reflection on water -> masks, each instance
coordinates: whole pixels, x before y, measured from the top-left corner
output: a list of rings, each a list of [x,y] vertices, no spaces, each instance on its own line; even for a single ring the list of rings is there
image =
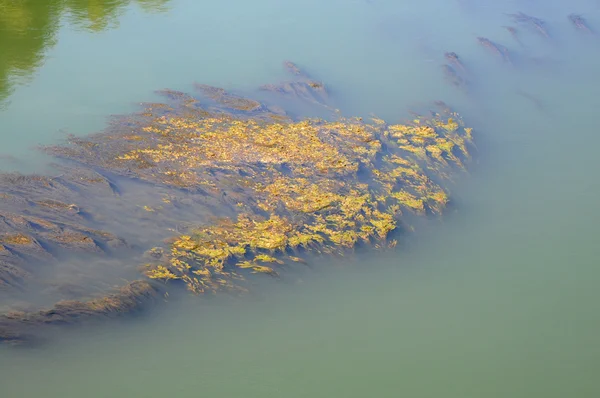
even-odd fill
[[[49,0],[45,1],[31,0],[0,0],[0,104],[11,93],[13,85],[21,83],[29,78],[36,68],[42,65],[46,50],[55,44],[57,33],[60,28],[63,17],[67,16],[68,20],[82,29],[98,32],[117,25],[119,15],[132,2],[139,4],[142,8],[148,11],[164,10],[169,0]]]
[[[0,392],[7,397],[197,396],[201,394],[230,397],[398,397],[563,397],[571,395],[594,398],[600,395],[596,376],[600,365],[597,225],[600,219],[596,204],[600,191],[596,162],[600,136],[597,132],[599,37],[574,30],[566,15],[581,13],[598,33],[600,14],[597,1],[424,1],[419,3],[378,0],[287,3],[276,1],[203,3],[179,0],[161,21],[125,12],[113,39],[103,34],[94,45],[111,49],[128,68],[105,70],[83,63],[97,77],[97,85],[80,87],[63,79],[68,95],[56,98],[62,108],[75,98],[95,106],[103,116],[124,106],[110,102],[117,93],[127,100],[144,100],[145,90],[166,87],[185,88],[194,80],[241,90],[275,79],[281,60],[290,58],[306,66],[332,87],[332,92],[349,114],[374,112],[391,120],[412,104],[440,98],[461,108],[467,120],[474,121],[480,160],[468,182],[453,193],[455,211],[442,224],[422,229],[394,255],[323,262],[313,271],[293,276],[305,280],[297,286],[260,281],[250,298],[172,300],[144,319],[64,335],[64,344],[27,351],[0,350]],[[446,82],[440,71],[445,51],[456,51],[472,73],[473,91],[467,95]],[[505,14],[522,11],[547,21],[552,40],[547,40],[525,26],[517,26],[523,47],[502,27],[514,24]],[[474,40],[480,35],[507,47],[517,58],[514,68],[501,62]],[[57,45],[57,68],[67,68],[76,51]],[[83,52],[90,38],[74,34],[63,36]],[[142,56],[129,51],[125,37],[142,43],[151,38],[149,47],[140,45]],[[81,109],[73,111],[52,126],[67,124]],[[36,100],[17,88],[14,95],[24,102]],[[170,51],[170,57],[156,54],[156,46]],[[204,41],[199,38],[211,31],[221,33]],[[48,88],[40,77],[38,92]],[[16,108],[1,116],[19,114]]]

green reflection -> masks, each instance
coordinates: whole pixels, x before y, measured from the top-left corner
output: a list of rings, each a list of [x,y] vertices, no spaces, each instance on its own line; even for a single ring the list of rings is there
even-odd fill
[[[135,3],[148,12],[163,11],[167,9],[167,3],[171,0],[0,0],[0,104],[9,96],[16,84],[20,84],[27,81],[32,75],[34,70],[43,63],[45,51],[55,43],[57,30],[59,30],[61,21],[67,21],[80,29],[93,32],[97,32],[114,27],[118,22],[118,18],[130,4]]]

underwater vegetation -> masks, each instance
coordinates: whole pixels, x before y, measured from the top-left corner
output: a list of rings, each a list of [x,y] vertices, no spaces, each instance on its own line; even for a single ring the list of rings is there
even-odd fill
[[[512,65],[513,63],[510,54],[509,50],[505,47],[486,38],[482,37],[478,37],[477,40],[480,45],[488,49],[492,53],[503,60],[505,62]]]
[[[581,15],[575,14],[570,14],[568,17],[569,21],[572,23],[575,28],[579,30],[589,34],[593,34],[592,30],[587,23],[587,22]]]
[[[515,23],[528,27],[542,36],[546,38],[550,38],[550,37],[545,21],[535,17],[526,14],[522,12],[520,12],[513,14],[507,14]]]
[[[534,56],[532,46],[523,41],[526,36],[527,31],[548,40],[552,38],[548,28],[548,23],[542,19],[520,12],[505,14],[518,28],[514,26],[502,26],[510,35],[512,39],[520,48],[520,52],[508,48],[486,37],[476,37],[478,44],[507,64],[513,67],[530,65],[537,66],[546,64],[547,60]],[[466,94],[470,94],[475,86],[471,75],[458,54],[454,52],[444,52],[444,58],[446,63],[441,65],[442,74],[445,81]],[[566,18],[574,28],[583,33],[594,36],[594,31],[583,16],[573,13]],[[516,94],[532,102],[539,110],[543,109],[541,101],[530,94],[517,91]],[[468,2],[460,1],[463,6]]]
[[[467,73],[467,70],[460,57],[454,52],[447,52],[443,55],[449,64],[459,70],[463,73]]]
[[[521,42],[520,34],[518,29],[512,26],[503,26],[503,27],[510,35],[513,39],[520,47],[524,47],[524,45],[522,41]]]
[[[165,103],[145,104],[140,113],[116,117],[105,131],[86,137],[71,137],[67,144],[43,148],[62,162],[58,177],[5,175],[0,179],[0,289],[24,289],[40,263],[60,263],[64,253],[76,251],[100,258],[126,252],[124,266],[138,268],[138,279],[116,289],[116,293],[60,301],[52,309],[13,311],[0,317],[0,340],[16,342],[37,326],[69,323],[79,318],[110,317],[136,310],[145,301],[183,285],[196,294],[246,290],[243,281],[251,274],[281,275],[286,267],[309,262],[311,254],[332,255],[343,254],[360,246],[379,248],[394,247],[400,230],[409,226],[412,217],[441,214],[450,199],[446,186],[453,172],[466,169],[473,131],[464,125],[461,117],[441,102],[431,111],[403,124],[388,123],[380,119],[345,118],[335,111],[331,120],[290,117],[283,110],[209,86],[196,85],[199,96],[164,89]],[[284,65],[297,80],[283,84],[296,89],[284,93],[329,108],[326,87],[310,78],[295,65],[287,61]],[[134,185],[145,193],[128,194]],[[122,231],[127,238],[106,231]],[[144,239],[131,243],[140,234]]]
[[[468,91],[468,81],[464,78],[450,65],[444,64],[442,67],[442,71],[447,82],[448,82],[457,88],[462,90],[466,92]]]

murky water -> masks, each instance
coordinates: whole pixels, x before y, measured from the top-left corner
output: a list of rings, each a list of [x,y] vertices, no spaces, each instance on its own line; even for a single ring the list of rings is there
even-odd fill
[[[250,298],[174,299],[143,318],[65,334],[55,346],[26,350],[0,348],[0,393],[2,397],[210,396],[235,397],[395,396],[428,397],[595,397],[599,395],[600,341],[598,242],[600,179],[594,170],[600,137],[595,119],[599,103],[600,38],[575,31],[565,16],[573,12],[582,14],[600,34],[600,7],[596,1],[426,1],[418,2],[341,0],[289,2],[271,0],[206,2],[188,0],[123,2],[97,1],[16,2],[0,0],[0,53],[2,169],[37,170],[45,161],[29,148],[62,138],[65,131],[82,135],[102,128],[106,115],[131,111],[135,103],[152,99],[152,90],[167,87],[186,90],[196,81],[248,93],[261,84],[282,79],[281,60],[295,60],[329,85],[344,114],[378,115],[392,121],[406,115],[406,108],[439,98],[455,106],[476,129],[479,162],[453,192],[454,206],[442,222],[423,226],[395,252],[322,262],[279,283],[260,279]],[[472,89],[468,97],[444,81],[440,68],[445,50],[457,52],[471,71]],[[548,21],[550,41],[521,26],[522,47],[502,26],[513,24],[505,14],[522,11]],[[504,64],[476,43],[479,35],[508,47],[514,55],[514,67]]]

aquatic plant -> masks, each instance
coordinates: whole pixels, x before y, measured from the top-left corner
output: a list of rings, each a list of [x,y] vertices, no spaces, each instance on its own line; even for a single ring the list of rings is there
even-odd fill
[[[499,57],[505,62],[512,65],[513,63],[509,50],[505,47],[486,38],[482,37],[477,37],[478,43],[482,46],[486,48],[494,54]]]
[[[546,38],[551,38],[546,27],[546,22],[538,18],[525,14],[523,12],[519,12],[515,14],[507,14],[514,22],[531,27],[532,29],[536,31],[541,35]]]
[[[589,26],[587,22],[581,15],[575,14],[570,14],[568,17],[569,21],[573,24],[574,27],[586,33],[591,34],[593,33],[592,29]]]
[[[253,273],[279,277],[286,266],[309,262],[312,254],[342,255],[361,246],[380,248],[394,247],[399,237],[396,231],[409,227],[413,216],[440,214],[449,201],[448,184],[452,171],[464,170],[473,131],[465,127],[461,118],[442,103],[435,104],[438,109],[402,124],[389,124],[380,119],[345,118],[335,111],[330,120],[293,118],[281,109],[210,86],[196,85],[201,96],[163,89],[167,102],[146,104],[141,112],[116,118],[104,132],[85,137],[70,137],[68,144],[44,148],[50,155],[71,161],[74,166],[57,165],[58,176],[3,174],[0,179],[0,288],[13,289],[26,285],[35,264],[59,264],[64,253],[84,252],[87,259],[111,255],[117,249],[133,250],[121,266],[139,265],[142,279],[112,293],[104,290],[104,296],[91,298],[80,291],[75,300],[61,301],[51,309],[0,315],[0,339],[15,341],[22,332],[43,325],[128,313],[158,293],[157,285],[165,289],[182,284],[196,294],[222,291],[245,291],[243,280]],[[300,80],[281,84],[285,94],[328,109],[325,85],[308,78],[296,65],[288,62],[284,66]],[[137,247],[108,231],[117,231],[144,238]],[[139,222],[146,230],[140,235]]]
[[[314,119],[287,121],[276,118],[262,105],[236,106],[255,103],[222,91],[202,88],[212,98],[236,112],[211,112],[196,100],[181,93],[168,95],[177,101],[170,107],[150,105],[136,117],[127,120],[127,133],[116,131],[90,138],[73,140],[72,146],[50,148],[52,153],[93,164],[150,182],[188,190],[221,199],[233,208],[233,215],[196,228],[172,239],[168,248],[154,248],[158,261],[148,263],[143,272],[151,279],[183,281],[192,292],[200,293],[235,287],[231,282],[242,277],[243,270],[274,275],[284,263],[309,251],[334,254],[355,248],[360,242],[381,246],[403,219],[404,212],[439,214],[448,202],[448,195],[441,184],[451,168],[464,169],[463,162],[469,158],[468,147],[472,133],[455,113],[434,113],[428,117],[418,117],[406,124],[387,124],[379,118],[369,123],[359,118],[339,118],[333,121]]]

